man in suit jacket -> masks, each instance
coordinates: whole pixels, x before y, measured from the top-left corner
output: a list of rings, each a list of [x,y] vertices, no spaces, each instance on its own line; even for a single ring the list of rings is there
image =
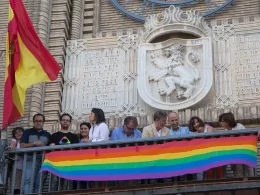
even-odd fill
[[[154,123],[148,126],[144,127],[142,135],[143,138],[154,137],[168,136],[169,134],[169,129],[166,127],[165,127],[167,119],[167,113],[163,111],[157,111],[154,115]]]

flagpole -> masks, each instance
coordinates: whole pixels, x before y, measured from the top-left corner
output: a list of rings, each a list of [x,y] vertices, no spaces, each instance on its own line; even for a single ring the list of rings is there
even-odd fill
[[[8,126],[4,127],[1,131],[1,139],[0,137],[1,141],[1,145],[5,146],[6,148],[8,144],[8,136],[7,132]],[[12,57],[13,42],[13,40],[9,46],[9,52],[8,50],[9,56],[9,63],[11,70],[12,71],[14,67],[13,68]],[[6,71],[8,71],[7,69]]]

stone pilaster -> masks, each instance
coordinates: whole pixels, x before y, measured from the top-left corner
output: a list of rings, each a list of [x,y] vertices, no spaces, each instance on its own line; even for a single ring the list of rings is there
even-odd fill
[[[82,37],[83,16],[84,6],[84,1],[82,0],[73,0],[72,15],[71,35],[71,39],[81,39]]]

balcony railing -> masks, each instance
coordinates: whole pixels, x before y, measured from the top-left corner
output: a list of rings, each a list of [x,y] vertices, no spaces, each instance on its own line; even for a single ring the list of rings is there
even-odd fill
[[[71,181],[56,177],[52,174],[45,172],[40,172],[40,181],[39,185],[40,193],[47,193],[52,194],[59,193],[66,194],[89,193],[87,194],[96,193],[100,194],[111,193],[133,194],[138,192],[141,194],[151,193],[156,194],[169,194],[180,193],[182,194],[196,192],[201,192],[236,189],[249,189],[260,188],[260,165],[258,161],[257,168],[253,170],[253,176],[249,176],[244,166],[243,173],[243,177],[237,178],[234,177],[235,174],[229,166],[223,166],[224,178],[220,179],[217,178],[217,170],[214,169],[213,174],[213,178],[210,179],[205,177],[201,180],[196,180],[196,174],[182,176],[162,179],[158,179],[129,181],[114,181],[96,182],[89,181],[85,182],[77,181]],[[11,195],[14,194],[17,162],[18,157],[23,159],[23,166],[22,175],[20,183],[20,190],[22,194],[25,181],[25,170],[29,158],[32,159],[32,166],[31,168],[32,180],[34,180],[36,162],[39,157],[43,163],[45,154],[52,151],[58,151],[75,150],[99,148],[118,148],[131,146],[150,145],[163,143],[175,140],[190,140],[198,138],[202,138],[209,139],[219,137],[229,137],[254,134],[255,135],[260,129],[244,129],[246,130],[232,131],[221,131],[209,133],[191,134],[193,135],[174,137],[172,136],[147,139],[142,139],[123,141],[112,141],[91,143],[66,145],[60,146],[53,146],[39,147],[15,150],[6,151],[4,155],[6,160],[1,164],[4,183]],[[30,191],[33,195],[33,182],[30,183]]]

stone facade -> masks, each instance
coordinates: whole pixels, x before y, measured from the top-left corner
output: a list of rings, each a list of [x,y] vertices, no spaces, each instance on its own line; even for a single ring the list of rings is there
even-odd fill
[[[140,44],[146,44],[143,35],[145,31],[144,24],[123,16],[106,0],[23,0],[36,29],[43,42],[63,68],[56,82],[39,84],[28,89],[24,116],[9,128],[16,126],[28,127],[32,125],[32,116],[38,112],[44,113],[47,119],[45,128],[53,132],[58,130],[59,126],[58,116],[62,112],[70,112],[75,119],[72,126],[73,131],[78,129],[78,121],[86,120],[88,113],[92,107],[101,107],[106,111],[109,127],[119,126],[126,115],[132,114],[137,116],[141,127],[152,122],[153,112],[159,108],[138,94],[138,85],[139,79],[138,48]],[[187,106],[175,106],[161,107],[166,110],[179,110],[181,123],[186,124],[191,116],[196,115],[209,122],[216,122],[219,114],[230,110],[235,114],[236,118],[249,126],[258,125],[260,116],[260,73],[258,55],[260,51],[259,44],[260,29],[259,8],[260,3],[256,0],[245,1],[235,0],[231,6],[220,12],[205,19],[210,31],[203,39],[208,39],[208,49],[203,49],[210,54],[197,53],[202,64],[197,67],[202,77],[209,76],[212,81],[203,81],[208,85],[208,89],[204,88],[202,82],[196,87],[205,89],[205,94],[199,98],[191,95],[195,101]],[[8,9],[8,0],[2,0],[0,24],[0,115],[2,115],[5,60],[5,39]],[[173,38],[185,39],[189,41],[179,43],[183,44],[187,50],[192,50],[192,40],[199,36],[191,37],[188,32],[184,37],[174,31],[175,37],[168,36],[166,40],[159,40],[164,36],[157,36],[158,39],[152,39],[146,43],[167,41]],[[182,95],[183,91],[173,91],[173,95],[169,98],[166,93],[161,97],[156,88],[156,97],[166,99],[162,101],[171,103],[182,101],[177,98],[178,93]],[[202,2],[193,6],[186,7],[182,10],[198,10],[203,12],[207,9]],[[157,7],[155,13],[163,13],[165,9]],[[211,60],[204,60],[202,56],[210,56],[212,52]],[[138,4],[131,4],[130,10],[135,8]],[[163,56],[165,47],[159,49]],[[147,80],[148,85],[157,85]],[[161,85],[168,86],[162,81]],[[219,0],[214,3],[225,2]],[[202,72],[206,69],[210,72]],[[143,69],[145,75],[147,70]],[[181,87],[177,82],[176,86]]]

